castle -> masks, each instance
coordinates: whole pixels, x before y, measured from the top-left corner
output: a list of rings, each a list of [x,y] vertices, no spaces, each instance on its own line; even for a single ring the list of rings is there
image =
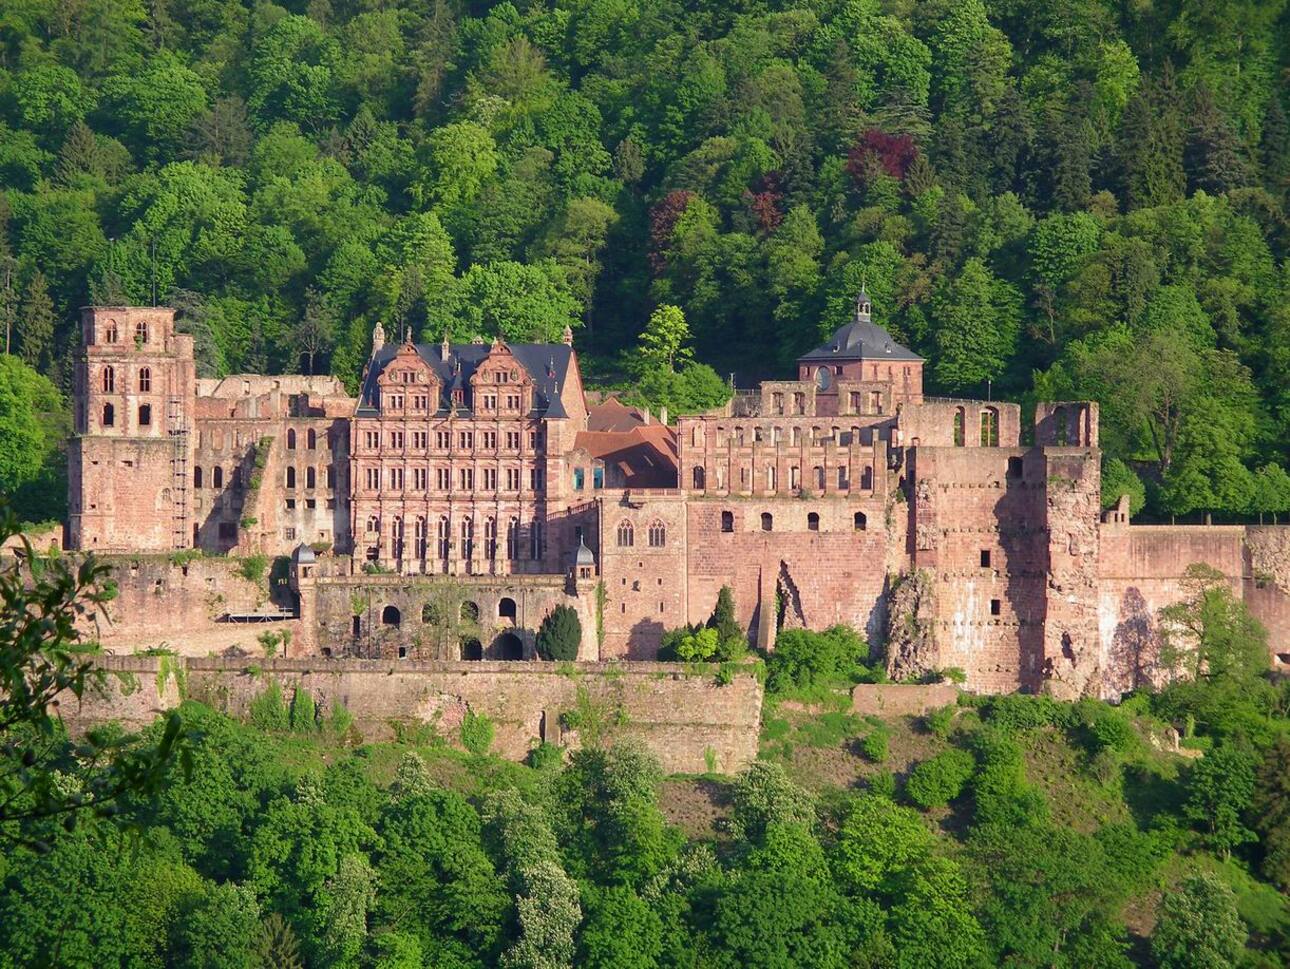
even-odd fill
[[[958,667],[969,689],[1114,696],[1155,675],[1159,609],[1182,596],[1181,578],[1194,561],[1217,568],[1270,629],[1274,665],[1290,663],[1290,528],[1131,525],[1126,502],[1102,516],[1096,402],[1040,403],[1026,444],[1017,403],[930,398],[923,393],[923,360],[874,323],[869,297],[862,292],[851,321],[798,361],[796,379],[766,382],[715,412],[667,419],[585,392],[570,332],[560,344],[389,342],[378,324],[357,400],[334,377],[237,375],[215,380],[196,377],[192,337],[175,332],[173,310],[153,307],[87,307],[75,373],[75,432],[69,447],[69,547],[126,558],[195,549],[214,555],[278,557],[288,567],[272,590],[273,614],[261,604],[206,617],[187,566],[124,588],[117,615],[165,607],[172,622],[287,620],[295,624],[289,654],[417,659],[531,659],[540,619],[560,602],[576,607],[584,625],[580,659],[652,659],[665,629],[707,619],[722,585],[729,585],[753,645],[771,649],[779,629],[847,623],[885,646],[892,675],[903,677]],[[469,638],[437,635],[448,587],[474,633]]]

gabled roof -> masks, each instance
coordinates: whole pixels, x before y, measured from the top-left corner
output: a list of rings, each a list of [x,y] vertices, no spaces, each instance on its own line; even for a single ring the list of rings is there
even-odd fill
[[[564,344],[539,344],[507,343],[511,353],[533,381],[533,415],[550,418],[567,418],[567,414],[560,393],[568,378],[573,351],[571,346]],[[490,352],[491,346],[483,343],[451,344],[448,360],[443,359],[441,345],[415,344],[415,350],[421,359],[439,379],[442,392],[439,411],[448,410],[451,391],[459,389],[469,392],[470,378]],[[359,416],[371,416],[376,413],[377,379],[400,349],[399,344],[387,344],[373,354],[364,378],[357,412]]]
[[[802,362],[884,360],[922,361],[922,358],[906,347],[896,342],[884,328],[868,320],[853,320],[838,329],[829,341],[799,358]]]
[[[575,448],[585,449],[593,458],[602,459],[606,466],[616,468],[628,488],[673,488],[677,486],[677,442],[674,430],[661,424],[640,425],[627,432],[599,431],[580,431],[575,440]]]
[[[646,422],[644,413],[638,408],[625,405],[615,396],[588,393],[588,431],[616,431],[625,432],[642,425]]]

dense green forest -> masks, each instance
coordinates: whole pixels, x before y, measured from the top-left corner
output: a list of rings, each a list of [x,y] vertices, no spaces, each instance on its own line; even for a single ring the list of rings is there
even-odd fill
[[[0,6],[0,299],[5,346],[66,392],[77,307],[90,301],[176,304],[196,338],[203,372],[329,370],[354,383],[377,318],[395,333],[549,339],[574,325],[588,372],[606,384],[636,375],[635,394],[678,410],[719,400],[729,373],[743,385],[783,368],[845,318],[862,281],[873,295],[878,319],[930,360],[931,392],[1030,399],[1035,394],[1100,398],[1111,495],[1126,491],[1156,514],[1260,515],[1290,510],[1290,269],[1286,264],[1290,178],[1290,29],[1285,0],[737,0],[733,2],[352,0],[9,0]],[[683,310],[694,357],[636,352],[653,313],[666,305]],[[26,375],[0,375],[0,416],[49,396]],[[0,489],[13,492],[34,479],[30,460],[0,466]],[[38,427],[56,452],[59,423]],[[58,493],[49,459],[42,495]]]
[[[576,752],[535,741],[524,766],[493,756],[494,724],[470,712],[460,724],[402,724],[394,742],[369,743],[345,708],[264,677],[244,723],[191,701],[135,739],[108,727],[68,741],[19,682],[76,682],[75,663],[63,663],[70,571],[55,560],[35,583],[30,622],[0,629],[0,967],[235,969],[828,969],[1279,969],[1290,962],[1290,682],[1269,679],[1266,635],[1215,573],[1172,611],[1188,637],[1170,645],[1195,677],[1131,696],[1116,708],[1090,698],[1071,705],[1040,696],[970,696],[919,717],[862,718],[851,712],[849,686],[882,674],[852,630],[786,631],[773,654],[746,660],[767,677],[760,757],[738,776],[664,777],[612,702],[582,696],[562,717],[582,741]],[[0,576],[0,598],[9,608],[22,588],[13,569]],[[721,677],[718,665],[691,664],[684,675]]]

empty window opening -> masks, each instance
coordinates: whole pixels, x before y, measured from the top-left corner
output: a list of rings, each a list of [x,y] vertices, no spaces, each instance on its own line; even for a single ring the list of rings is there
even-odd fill
[[[854,515],[854,529],[858,531],[862,531],[867,529],[867,519],[864,513],[857,511]]]
[[[769,532],[773,530],[773,515],[770,513],[761,513],[761,530]]]
[[[980,552],[980,567],[991,567],[991,551],[988,549],[982,549]]]
[[[381,618],[382,625],[397,627],[401,624],[401,617],[399,609],[393,605],[386,605],[382,611]]]
[[[723,511],[721,514],[721,531],[724,533],[732,533],[734,529],[734,524],[733,513],[729,511]]]
[[[114,426],[114,406],[109,403],[104,405],[102,423],[103,427],[110,427]]]
[[[818,513],[812,512],[807,515],[807,524],[808,530],[818,532],[820,529],[820,518]]]
[[[1001,600],[997,599],[990,599],[990,612],[992,616],[997,616],[1001,615]]]
[[[517,608],[515,600],[509,597],[504,597],[499,600],[498,609],[498,617],[513,620],[517,619]]]
[[[1021,478],[1023,475],[1023,462],[1021,457],[1015,456],[1007,458],[1007,477],[1012,478]]]

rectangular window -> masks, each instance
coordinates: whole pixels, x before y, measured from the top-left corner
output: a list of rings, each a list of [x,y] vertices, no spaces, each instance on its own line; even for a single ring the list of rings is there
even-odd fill
[[[424,431],[412,431],[412,447],[416,450],[423,450],[427,449],[428,432]]]
[[[982,549],[980,552],[980,567],[991,567],[991,551],[987,549]]]
[[[543,473],[541,469],[537,468],[530,468],[530,490],[535,491],[541,491],[543,483]]]
[[[507,395],[506,400],[506,405],[509,410],[519,410],[521,406],[521,397],[518,395]]]
[[[366,485],[369,490],[378,490],[380,487],[380,468],[366,468]]]
[[[497,396],[494,394],[487,394],[483,396],[484,410],[492,412],[497,410]]]
[[[413,468],[413,486],[416,491],[425,491],[427,487],[427,482],[428,472],[426,468]]]
[[[519,450],[520,438],[519,432],[515,431],[507,431],[505,434],[505,445],[507,450],[514,451]]]
[[[469,450],[473,448],[473,432],[469,431],[461,431],[459,434],[459,447],[464,450]]]
[[[585,483],[585,470],[582,468],[575,468],[573,474],[573,486],[574,490],[580,491],[584,489]]]
[[[485,450],[496,450],[497,446],[497,435],[495,431],[486,431],[482,433],[482,448]]]
[[[335,484],[336,473],[334,466],[328,466],[326,469],[326,489],[335,489]]]
[[[435,432],[435,445],[437,449],[444,450],[450,448],[451,438],[450,432],[441,430]]]
[[[370,430],[365,432],[365,444],[366,448],[374,450],[379,448],[379,432]]]
[[[518,491],[520,486],[520,469],[516,468],[506,468],[506,490],[511,491]]]
[[[495,491],[497,487],[497,470],[494,468],[485,468],[483,471],[483,488],[487,491]]]
[[[450,490],[451,484],[450,468],[436,468],[436,488],[441,491],[446,491]]]
[[[603,467],[595,467],[593,470],[593,487],[596,489],[600,489],[604,487],[604,471]]]
[[[284,528],[284,539],[288,541],[293,541],[296,537],[296,529],[293,527]]]
[[[535,430],[529,431],[529,446],[530,450],[537,450],[541,447],[542,441],[541,434]]]
[[[459,480],[461,489],[469,491],[473,489],[474,485],[474,480],[473,469],[469,468],[463,468],[459,470]]]
[[[404,432],[400,430],[390,431],[390,447],[396,450],[402,450],[404,443]]]
[[[403,490],[404,486],[404,469],[400,468],[390,468],[389,475],[390,486],[392,490]]]

